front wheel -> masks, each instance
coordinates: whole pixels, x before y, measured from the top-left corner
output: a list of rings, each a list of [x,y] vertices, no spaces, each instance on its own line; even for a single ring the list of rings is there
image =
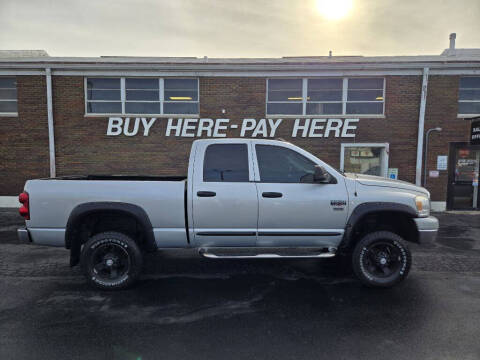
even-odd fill
[[[411,255],[410,251],[402,238],[394,233],[386,231],[379,231],[365,235],[356,245],[352,257],[353,269],[356,275],[363,284],[373,287],[390,287],[400,282],[407,277],[411,266]]]
[[[116,232],[104,232],[95,235],[87,241],[83,248],[81,255],[81,266],[87,280],[91,285],[104,290],[115,290],[127,288],[133,284],[138,278],[141,272],[142,264],[142,253],[135,241],[128,236],[124,234]]]

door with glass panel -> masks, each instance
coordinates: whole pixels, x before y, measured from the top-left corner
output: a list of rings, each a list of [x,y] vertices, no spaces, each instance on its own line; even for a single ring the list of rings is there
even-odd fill
[[[340,177],[329,183],[314,183],[313,178],[316,164],[314,160],[294,149],[283,146],[277,146],[266,143],[254,145],[258,167],[257,189],[259,204],[257,245],[261,247],[318,246],[336,246],[343,236],[346,219],[348,199],[344,180]]]
[[[225,143],[211,144],[199,143],[196,150],[192,189],[194,241],[196,246],[218,246],[222,247],[235,246],[255,246],[258,214],[258,207],[257,190],[253,178],[252,160],[249,147],[249,140],[236,143]]]
[[[448,194],[447,201],[447,205],[449,209],[461,209],[468,210],[480,208],[480,196],[478,186],[480,158],[480,146],[470,146],[466,144],[453,144],[450,153],[451,161],[450,161]]]

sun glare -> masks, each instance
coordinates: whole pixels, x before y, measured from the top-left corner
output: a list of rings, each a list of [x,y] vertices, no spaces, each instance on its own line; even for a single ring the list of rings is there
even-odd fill
[[[349,13],[353,6],[353,0],[317,0],[317,8],[320,14],[327,19],[332,20],[338,20],[343,18]]]

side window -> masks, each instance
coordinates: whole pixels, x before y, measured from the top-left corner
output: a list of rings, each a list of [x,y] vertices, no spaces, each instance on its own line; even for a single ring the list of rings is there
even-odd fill
[[[208,146],[205,152],[203,174],[203,180],[206,182],[249,182],[248,155],[247,144],[213,144]]]
[[[315,169],[315,163],[293,150],[279,146],[265,145],[255,145],[261,182],[280,183],[309,183],[313,182],[313,176]]]

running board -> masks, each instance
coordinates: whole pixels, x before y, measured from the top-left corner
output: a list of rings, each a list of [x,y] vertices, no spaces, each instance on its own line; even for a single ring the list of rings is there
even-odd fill
[[[333,258],[336,254],[336,248],[332,247],[328,248],[310,248],[306,249],[298,248],[277,248],[273,249],[269,248],[199,248],[198,252],[202,257],[213,259],[263,259],[308,258]]]

